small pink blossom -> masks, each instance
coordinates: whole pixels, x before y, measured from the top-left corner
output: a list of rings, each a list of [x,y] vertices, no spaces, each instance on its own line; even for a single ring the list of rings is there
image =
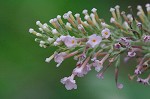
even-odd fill
[[[92,66],[88,64],[88,62],[90,59],[90,57],[88,57],[83,63],[79,68],[79,66],[77,67],[73,70],[73,74],[78,76],[79,77],[83,77],[86,73],[87,75],[87,72],[91,70],[90,67]]]
[[[143,84],[146,85],[150,85],[149,80],[150,79],[143,79]]]
[[[121,47],[122,46],[118,43],[117,43],[114,45],[115,49],[120,49]]]
[[[102,64],[103,66],[103,62],[98,60],[96,60],[93,62],[93,66],[94,66],[96,71],[98,72],[103,68]]]
[[[76,67],[73,71],[73,74],[78,76],[79,77],[83,77],[84,75],[83,70],[84,69],[80,67]]]
[[[62,52],[58,54],[55,54],[54,59],[55,62],[59,64],[56,65],[58,68],[62,62],[63,62],[64,58],[67,54],[66,52]]]
[[[102,39],[101,36],[96,36],[98,35],[94,34],[90,36],[89,37],[89,38],[86,44],[90,47],[94,48],[96,45],[97,47],[98,43],[99,45]]]
[[[125,46],[129,48],[131,46],[130,41],[131,40],[129,40],[125,37],[121,37],[119,40],[120,43]]]
[[[139,78],[138,76],[137,81],[137,82],[141,83],[145,85],[150,85],[149,81],[150,79],[150,75],[145,79]]]
[[[138,77],[137,80],[137,82],[142,83],[143,81],[144,80]]]
[[[59,38],[58,37],[54,43],[55,46],[60,45],[63,41],[65,45],[69,48],[75,47],[77,45],[77,41],[75,37],[71,37],[70,35],[67,36],[61,35]]]
[[[87,64],[84,68],[82,67],[77,67],[73,70],[73,74],[79,76],[77,77],[82,77],[88,73],[91,69],[91,65],[89,64]]]
[[[63,41],[65,45],[69,48],[76,47],[77,45],[77,41],[75,37],[67,36],[63,38]]]
[[[118,89],[122,89],[123,88],[123,84],[119,83],[118,82],[117,87]]]
[[[62,40],[60,41],[64,41],[64,40],[67,36],[61,35],[59,38]]]
[[[110,37],[111,33],[109,29],[108,28],[104,28],[106,29],[103,29],[101,33],[102,35],[102,37],[106,38],[106,39]]]
[[[138,75],[142,73],[139,69],[138,67],[134,72],[137,76]]]
[[[92,65],[91,64],[87,64],[83,69],[83,73],[86,75],[90,70],[91,72],[91,67]]]
[[[143,41],[146,42],[150,42],[150,36],[148,35],[146,35],[143,37]]]
[[[68,90],[77,89],[76,81],[74,80],[74,76],[70,76],[68,77],[64,77],[63,80],[62,78],[60,82],[66,86],[64,87]]]
[[[129,51],[128,54],[129,57],[133,57],[137,54],[133,51]]]
[[[149,80],[149,78],[143,79],[138,77],[137,80],[137,82],[141,83],[145,85],[150,85]]]
[[[98,77],[96,78],[103,79],[104,79],[103,72],[100,73],[96,75]]]

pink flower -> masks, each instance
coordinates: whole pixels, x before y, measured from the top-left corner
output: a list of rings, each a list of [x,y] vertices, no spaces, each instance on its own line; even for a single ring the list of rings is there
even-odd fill
[[[102,37],[107,38],[105,39],[109,38],[109,37],[111,34],[110,30],[108,28],[104,28],[106,29],[103,29],[101,33],[102,35]]]
[[[63,40],[68,36],[61,35],[60,37],[61,41],[65,41]]]
[[[92,34],[94,35],[89,36],[89,38],[86,44],[88,45],[88,46],[93,48],[99,44],[100,44],[100,43],[102,39],[101,37],[96,35],[97,34]]]
[[[91,67],[92,65],[91,64],[87,64],[83,69],[83,73],[86,75],[90,70],[91,72]]]
[[[118,82],[117,87],[118,89],[122,89],[123,88],[123,84],[119,83]]]
[[[120,49],[121,47],[122,46],[118,43],[117,43],[114,45],[115,49]]]
[[[94,66],[96,71],[98,72],[103,68],[102,64],[103,66],[103,62],[98,60],[96,60],[93,62],[93,66]]]
[[[76,81],[74,79],[74,75],[72,75],[68,77],[64,77],[63,80],[62,78],[60,82],[66,86],[64,87],[68,90],[77,89]]]
[[[138,67],[134,72],[137,76],[138,75],[142,73],[139,69]]]
[[[103,72],[99,73],[97,75],[96,74],[97,78],[102,79],[104,79]]]
[[[83,68],[79,67],[77,67],[73,70],[73,74],[78,76],[79,77],[83,77],[84,76],[83,72]]]
[[[143,79],[143,84],[146,85],[150,85],[149,80],[150,79]]]
[[[82,77],[88,73],[91,69],[91,65],[89,64],[88,64],[84,67],[80,66],[82,67],[77,67],[73,70],[73,74],[79,76],[77,77]]]
[[[63,38],[63,41],[65,45],[69,48],[76,47],[77,43],[77,41],[75,37],[67,36]]]
[[[59,64],[56,65],[58,68],[62,62],[63,62],[64,58],[67,54],[66,52],[62,52],[58,54],[55,54],[54,59],[55,62]]]
[[[141,83],[142,81],[142,79],[138,77],[137,80],[137,82]]]
[[[101,61],[97,60],[96,59],[93,63],[93,67],[94,66],[96,71],[98,72],[103,68],[103,64],[109,56],[109,54],[106,54],[102,59]]]
[[[122,36],[119,40],[120,43],[128,48],[131,46],[130,41],[131,40],[126,39],[128,38],[123,37]]]
[[[76,67],[73,71],[73,74],[78,76],[79,77],[83,77],[86,73],[87,75],[87,72],[91,70],[90,67],[92,66],[88,64],[88,62],[90,59],[90,57],[88,57],[83,63],[80,67]]]
[[[129,57],[133,57],[137,54],[133,51],[129,51],[128,54]]]
[[[138,77],[137,80],[137,82],[141,83],[145,85],[150,85],[149,80],[149,78],[143,79]]]
[[[143,37],[143,41],[146,42],[150,42],[150,36],[148,35],[146,35]]]

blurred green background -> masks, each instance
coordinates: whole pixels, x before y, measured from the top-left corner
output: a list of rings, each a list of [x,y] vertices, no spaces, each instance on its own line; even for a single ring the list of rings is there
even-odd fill
[[[48,23],[50,19],[55,17],[59,14],[62,15],[70,9],[74,14],[78,12],[81,13],[84,8],[90,10],[94,7],[98,9],[98,14],[108,22],[110,17],[109,9],[117,4],[121,6],[121,9],[127,11],[127,6],[132,5],[136,11],[136,5],[140,4],[144,6],[149,0],[91,0],[4,0],[0,0],[0,99],[143,99],[150,99],[150,87],[139,84],[134,81],[129,81],[127,75],[129,73],[133,72],[133,68],[134,64],[129,63],[123,66],[122,67],[122,71],[120,74],[119,80],[124,84],[124,88],[122,90],[118,90],[115,86],[114,79],[114,72],[112,69],[108,70],[103,81],[96,78],[96,72],[94,71],[91,72],[83,78],[78,78],[77,80],[78,90],[67,91],[64,87],[65,86],[60,83],[60,79],[71,74],[73,67],[74,69],[75,62],[71,59],[69,59],[62,64],[60,68],[56,68],[54,61],[49,64],[44,62],[45,58],[51,55],[54,50],[50,48],[44,49],[39,47],[37,43],[34,42],[34,36],[28,33],[28,29],[32,27],[32,28],[37,29],[35,22],[39,20],[44,23]]]

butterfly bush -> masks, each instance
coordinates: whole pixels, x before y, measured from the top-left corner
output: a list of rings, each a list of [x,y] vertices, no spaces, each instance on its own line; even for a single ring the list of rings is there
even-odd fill
[[[135,69],[132,74],[128,74],[129,80],[137,79],[136,81],[140,83],[145,85],[149,85],[150,73],[146,78],[141,78],[141,75],[147,72],[149,73],[148,68],[149,70],[150,64],[150,4],[146,4],[146,14],[140,5],[137,6],[137,16],[135,16],[132,10],[132,6],[129,6],[129,14],[126,14],[124,11],[120,12],[120,8],[118,5],[113,8],[109,8],[112,15],[110,19],[110,24],[106,23],[103,19],[99,18],[96,7],[91,10],[91,14],[90,15],[87,9],[83,10],[84,20],[81,18],[79,13],[76,13],[73,17],[73,13],[70,11],[64,14],[62,17],[59,15],[55,18],[50,20],[50,26],[46,23],[43,24],[39,21],[36,22],[36,25],[39,26],[39,32],[38,32],[31,28],[29,32],[37,37],[34,41],[38,42],[40,47],[47,48],[47,47],[56,48],[55,52],[51,56],[46,58],[45,62],[49,63],[52,59],[57,63],[56,67],[59,67],[64,60],[69,58],[74,57],[73,59],[77,62],[70,76],[62,78],[60,82],[65,85],[67,90],[77,89],[77,85],[75,79],[77,77],[83,77],[94,68],[97,73],[97,78],[102,79],[104,78],[104,73],[110,66],[114,66],[115,78],[115,82],[118,89],[123,88],[123,84],[119,83],[118,80],[119,73],[119,69],[121,65],[121,60],[123,59],[125,63],[131,60],[135,61],[137,63],[134,66]],[[64,20],[61,20],[63,16]]]

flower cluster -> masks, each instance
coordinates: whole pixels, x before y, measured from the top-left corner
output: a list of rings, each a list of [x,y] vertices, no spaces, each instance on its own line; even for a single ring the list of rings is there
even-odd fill
[[[107,24],[103,19],[99,18],[96,7],[91,10],[91,15],[86,9],[82,12],[85,20],[81,19],[79,12],[73,16],[72,12],[70,10],[62,16],[68,22],[66,23],[63,21],[61,16],[59,15],[55,18],[50,20],[51,26],[46,23],[43,24],[39,21],[35,22],[37,26],[38,24],[40,33],[35,31],[34,29],[29,29],[29,32],[33,34],[38,37],[34,40],[39,43],[39,46],[44,48],[51,47],[57,47],[57,50],[49,57],[44,61],[49,63],[53,59],[57,63],[56,67],[59,67],[64,60],[73,56],[75,61],[77,62],[73,71],[72,72],[71,76],[62,78],[60,83],[64,84],[67,90],[77,89],[76,80],[75,82],[75,77],[82,77],[86,75],[90,70],[94,68],[98,72],[97,77],[103,80],[105,71],[111,66],[114,65],[115,67],[114,71],[115,73],[115,79],[116,85],[119,89],[123,88],[123,84],[118,82],[119,70],[121,58],[124,58],[124,62],[131,60],[135,60],[137,64],[133,75],[128,74],[130,81],[137,77],[137,82],[144,84],[149,85],[150,73],[146,79],[141,78],[141,74],[145,73],[149,69],[150,65],[150,9],[150,4],[146,4],[147,13],[145,13],[140,5],[136,6],[138,10],[136,18],[132,12],[132,8],[130,5],[129,8],[130,14],[126,14],[124,11],[120,12],[120,8],[118,5],[110,9],[111,15],[112,13],[112,18],[110,18],[110,22],[112,25]]]

